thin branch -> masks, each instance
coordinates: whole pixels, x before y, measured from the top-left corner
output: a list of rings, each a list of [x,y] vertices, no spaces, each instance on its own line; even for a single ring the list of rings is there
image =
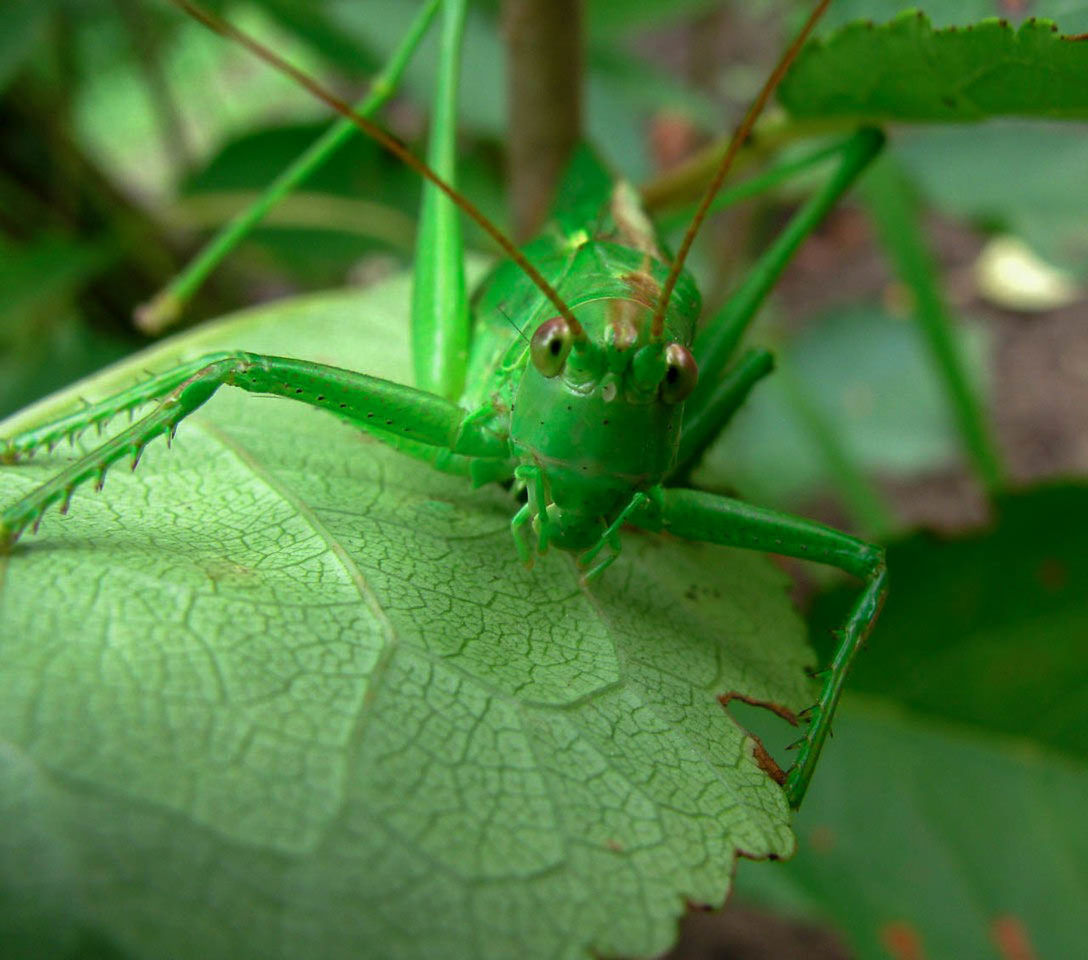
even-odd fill
[[[581,134],[584,45],[582,0],[503,0],[503,30],[507,54],[508,122],[508,167],[515,238],[522,240],[530,238],[546,219],[559,179]]]

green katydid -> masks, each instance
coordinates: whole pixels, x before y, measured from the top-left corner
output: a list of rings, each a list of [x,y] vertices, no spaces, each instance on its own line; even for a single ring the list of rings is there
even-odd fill
[[[551,546],[576,553],[587,580],[599,576],[618,555],[624,525],[685,538],[781,554],[839,567],[865,584],[843,625],[795,764],[783,779],[789,802],[796,808],[806,792],[852,659],[872,629],[887,587],[882,550],[820,524],[683,486],[680,480],[771,367],[770,355],[757,349],[735,359],[740,337],[798,246],[880,150],[882,134],[865,128],[836,147],[837,168],[776,239],[712,323],[696,336],[701,299],[683,261],[738,148],[830,0],[821,0],[738,129],[671,264],[629,188],[615,187],[588,153],[578,156],[580,191],[558,203],[554,226],[520,251],[449,184],[453,165],[452,119],[465,0],[444,3],[440,106],[428,166],[412,156],[390,136],[248,37],[184,0],[174,2],[292,76],[356,125],[401,157],[427,180],[422,234],[448,240],[426,275],[418,276],[412,333],[416,387],[314,363],[242,352],[208,355],[4,441],[6,459],[28,454],[149,403],[158,405],[148,414],[0,513],[0,545],[9,546],[55,502],[65,511],[73,490],[128,456],[135,466],[144,447],[160,433],[170,438],[180,423],[225,384],[260,394],[287,397],[330,411],[404,453],[475,483],[504,482],[525,498],[510,522],[517,550],[526,564]],[[484,281],[471,316],[465,294],[456,206],[476,220],[511,257]]]

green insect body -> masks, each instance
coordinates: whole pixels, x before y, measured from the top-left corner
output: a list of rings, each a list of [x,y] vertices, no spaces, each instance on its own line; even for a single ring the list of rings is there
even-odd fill
[[[664,338],[651,343],[647,336],[654,299],[668,268],[640,250],[605,239],[617,230],[608,217],[565,231],[558,225],[530,251],[544,275],[554,275],[559,292],[586,330],[585,340],[575,341],[562,317],[548,318],[548,302],[509,264],[482,289],[476,340],[482,365],[488,362],[491,344],[502,345],[497,365],[478,379],[483,393],[464,399],[480,411],[496,408],[495,430],[509,437],[516,477],[527,485],[529,500],[515,520],[515,531],[530,523],[537,536],[538,552],[552,545],[572,551],[600,549],[604,533],[628,506],[634,493],[656,487],[676,464],[684,396],[669,379],[682,379],[687,393],[694,384],[694,364],[688,351],[699,310],[699,295],[687,275],[667,314]],[[520,332],[512,331],[506,316],[519,316]],[[517,313],[508,314],[507,300],[518,303]],[[608,194],[601,195],[599,205],[608,208]],[[525,559],[530,553],[518,538]]]
[[[880,133],[865,129],[842,144],[836,171],[766,252],[714,322],[696,334],[702,304],[693,279],[670,265],[629,187],[614,184],[587,149],[578,150],[549,228],[486,279],[469,307],[445,302],[464,286],[454,208],[435,189],[429,191],[423,237],[454,236],[418,279],[412,332],[417,388],[315,363],[240,352],[216,354],[175,368],[65,417],[7,438],[2,452],[9,461],[101,425],[118,414],[155,402],[153,410],[0,514],[0,543],[8,546],[53,503],[66,507],[76,486],[101,479],[113,463],[130,457],[134,465],[150,440],[172,432],[223,385],[306,402],[348,421],[405,453],[477,483],[509,482],[526,497],[510,521],[517,549],[525,563],[552,546],[577,553],[587,579],[599,575],[618,554],[624,525],[686,538],[783,554],[836,566],[862,579],[864,586],[842,627],[833,664],[827,672],[794,768],[783,779],[790,803],[797,807],[807,789],[851,660],[875,623],[885,591],[884,557],[880,549],[822,525],[683,486],[682,477],[770,367],[769,355],[759,350],[734,358],[742,333],[794,251],[882,146]],[[431,158],[441,174],[453,168],[452,120],[455,108],[447,93],[455,77],[464,2],[446,4],[439,104]]]

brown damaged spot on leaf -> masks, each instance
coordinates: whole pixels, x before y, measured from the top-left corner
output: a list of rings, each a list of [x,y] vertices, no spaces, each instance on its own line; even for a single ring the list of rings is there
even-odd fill
[[[759,738],[742,725],[738,723],[753,744],[753,758],[759,767],[779,785],[784,785],[787,775],[766,749]],[[771,711],[794,726],[798,726],[798,718],[793,712],[783,705],[768,701],[764,701],[734,691],[719,695],[718,700],[726,710],[734,699]],[[736,718],[732,717],[733,721],[737,723]]]
[[[722,590],[717,587],[713,587],[700,584],[690,584],[684,591],[683,596],[688,600],[692,602],[698,602],[705,597],[715,600],[722,598]]]
[[[771,756],[758,738],[749,733],[753,748],[753,758],[761,769],[780,785],[785,785],[787,775]]]
[[[1038,960],[1038,956],[1031,944],[1026,928],[1019,918],[1011,915],[1004,915],[996,918],[992,921],[990,928],[991,937],[1003,960]]]
[[[259,586],[262,579],[258,571],[250,567],[227,560],[215,560],[208,563],[205,567],[205,573],[211,581],[238,587],[253,586]]]
[[[830,853],[836,845],[837,838],[833,829],[824,823],[813,828],[809,836],[809,843],[813,851],[817,853],[824,854]]]
[[[752,706],[763,708],[769,710],[796,727],[800,724],[797,715],[784,705],[751,697],[735,691],[732,691],[721,695],[718,698],[723,707],[727,709],[731,701],[739,700]]]
[[[894,921],[883,926],[880,931],[880,939],[882,944],[895,960],[927,960],[920,936],[914,927],[904,921]]]
[[[1069,576],[1067,567],[1059,559],[1052,557],[1047,557],[1040,562],[1035,572],[1036,579],[1041,587],[1049,593],[1057,593],[1064,589],[1068,582]]]

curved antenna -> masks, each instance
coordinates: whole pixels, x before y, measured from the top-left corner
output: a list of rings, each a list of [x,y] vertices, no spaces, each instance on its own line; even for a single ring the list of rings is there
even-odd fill
[[[169,0],[177,7],[212,30],[240,44],[264,62],[286,75],[345,118],[448,196],[450,200],[488,234],[511,260],[515,262],[553,305],[564,319],[576,340],[586,340],[585,330],[557,292],[496,225],[489,220],[479,209],[383,128],[358,114],[346,103],[309,76],[249,35],[211,12],[188,0]]]
[[[664,318],[673,292],[692,244],[707,214],[712,201],[720,189],[740,147],[750,134],[754,125],[770,97],[829,5],[831,0],[820,0],[797,36],[785,52],[774,70],[765,83],[756,99],[749,108],[740,126],[736,129],[713,179],[708,187],[688,228],[660,296],[651,324],[650,334],[651,340],[661,340],[664,333]]]

